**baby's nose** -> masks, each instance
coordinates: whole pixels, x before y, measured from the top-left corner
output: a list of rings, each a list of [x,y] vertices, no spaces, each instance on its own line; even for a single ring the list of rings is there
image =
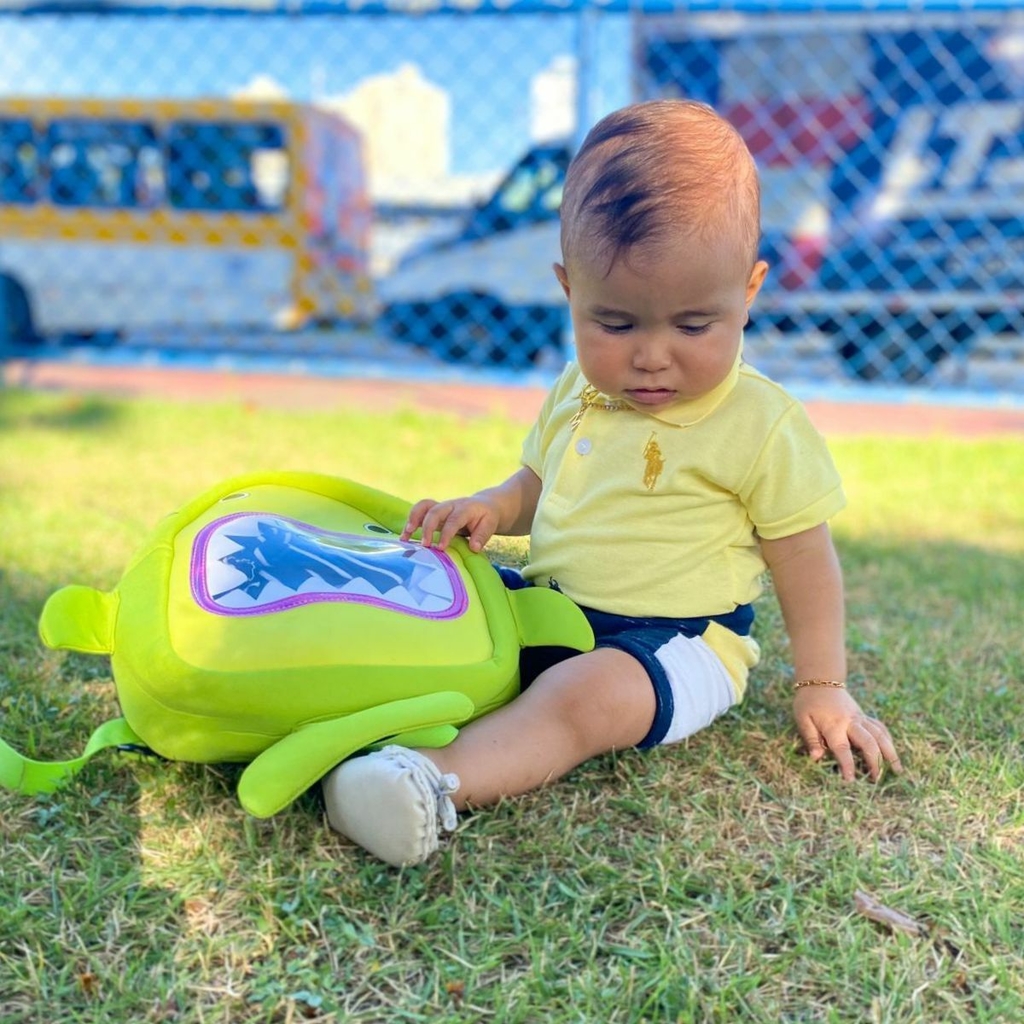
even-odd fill
[[[667,342],[658,337],[650,337],[640,341],[634,350],[633,359],[633,364],[635,368],[650,372],[654,372],[665,369],[671,363],[670,348]]]

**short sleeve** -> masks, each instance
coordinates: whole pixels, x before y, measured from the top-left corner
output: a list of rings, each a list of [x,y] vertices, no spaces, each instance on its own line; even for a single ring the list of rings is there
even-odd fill
[[[579,370],[575,363],[569,363],[546,396],[539,413],[523,443],[520,461],[522,465],[530,469],[543,479],[542,469],[544,452],[546,448],[545,437],[555,411],[571,390],[579,375]]]
[[[543,432],[539,415],[523,441],[520,461],[522,466],[529,468],[541,478],[542,459],[541,452],[541,439]]]
[[[824,523],[847,504],[840,477],[824,439],[813,426],[802,406],[795,402],[779,420],[769,434],[740,491],[740,496],[759,536],[769,540],[790,536]]]

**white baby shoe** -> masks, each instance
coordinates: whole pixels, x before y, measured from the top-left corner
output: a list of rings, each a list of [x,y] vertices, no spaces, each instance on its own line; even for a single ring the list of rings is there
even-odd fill
[[[460,786],[458,775],[442,773],[430,759],[414,750],[392,745],[375,752],[345,761],[322,780],[322,786],[329,823],[336,830],[387,863],[397,866],[408,866],[422,862],[438,849],[440,832],[453,832],[457,824],[457,812],[450,797]]]

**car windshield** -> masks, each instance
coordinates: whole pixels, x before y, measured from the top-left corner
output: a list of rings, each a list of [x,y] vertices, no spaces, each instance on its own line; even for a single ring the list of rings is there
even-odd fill
[[[547,221],[557,218],[561,202],[568,159],[568,151],[558,148],[532,150],[516,165],[496,191],[485,204],[475,211],[466,229],[465,238],[479,238],[527,224]]]

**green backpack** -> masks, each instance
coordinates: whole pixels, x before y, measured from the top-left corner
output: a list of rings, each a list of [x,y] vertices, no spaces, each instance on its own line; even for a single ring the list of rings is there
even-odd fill
[[[0,741],[0,784],[25,793],[51,792],[99,750],[114,746],[143,746],[168,759],[205,763],[248,762],[237,788],[244,809],[265,818],[281,810],[344,758],[382,742],[439,747],[455,738],[457,727],[511,700],[519,692],[519,654],[522,646],[557,646],[589,651],[594,637],[581,611],[564,596],[545,587],[507,590],[495,568],[458,538],[443,552],[399,539],[411,506],[400,499],[349,481],[321,475],[281,472],[235,478],[216,486],[161,522],[110,593],[75,584],[53,593],[43,609],[39,631],[46,646],[109,656],[123,716],[98,727],[81,757],[66,762],[34,762]]]

